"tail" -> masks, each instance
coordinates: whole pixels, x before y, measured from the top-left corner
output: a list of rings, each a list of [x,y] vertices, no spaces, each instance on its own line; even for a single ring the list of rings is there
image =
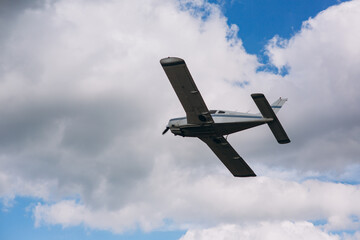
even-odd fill
[[[279,113],[278,112],[286,101],[289,99],[285,98],[281,98],[281,97],[277,100],[272,104],[271,103],[271,107],[275,114]]]
[[[287,99],[281,99],[277,100],[271,107],[270,105],[263,94],[259,93],[256,93],[251,95],[261,113],[264,118],[270,118],[273,120],[267,123],[278,142],[281,144],[289,143],[290,141],[286,133],[277,117],[275,113],[278,112],[281,107]]]

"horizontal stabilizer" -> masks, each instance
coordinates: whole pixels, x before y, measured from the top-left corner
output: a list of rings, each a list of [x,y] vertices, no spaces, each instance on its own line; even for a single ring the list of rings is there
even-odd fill
[[[251,95],[261,113],[264,118],[269,118],[274,119],[270,122],[268,122],[268,126],[269,126],[273,134],[279,143],[283,144],[291,142],[276,115],[272,108],[263,94],[259,93],[256,93]]]

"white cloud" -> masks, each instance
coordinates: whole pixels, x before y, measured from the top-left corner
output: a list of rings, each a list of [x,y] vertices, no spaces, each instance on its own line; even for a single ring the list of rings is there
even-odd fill
[[[267,46],[272,62],[278,67],[289,66],[290,74],[284,77],[270,73],[255,71],[260,66],[255,56],[247,54],[236,34],[237,27],[227,25],[217,6],[201,1],[100,1],[62,1],[48,2],[41,8],[26,9],[13,16],[11,29],[7,28],[7,36],[0,38],[0,114],[2,118],[0,124],[0,196],[10,199],[19,196],[41,197],[45,202],[33,208],[37,226],[56,224],[71,226],[82,224],[89,227],[120,232],[140,226],[143,230],[152,230],[164,226],[165,219],[170,219],[175,228],[190,227],[236,226],[246,221],[252,229],[259,227],[266,230],[274,224],[282,232],[303,230],[320,237],[335,238],[304,221],[325,219],[324,231],[358,229],[360,192],[358,186],[304,179],[313,177],[358,182],[360,135],[358,103],[359,75],[359,1],[348,2],[328,9],[306,23],[301,31],[281,47],[276,44]],[[267,126],[229,137],[229,140],[260,176],[274,176],[251,179],[234,179],[206,146],[196,139],[183,139],[161,134],[168,118],[184,114],[158,61],[165,56],[179,56],[184,58],[209,108],[224,108],[242,111],[257,110],[249,95],[253,92],[264,92],[270,101],[280,96],[290,98],[279,116],[293,143],[278,146]],[[250,82],[245,88],[235,87],[236,83]],[[194,229],[186,237],[190,238]]]
[[[51,205],[45,204],[39,204],[34,211],[38,224],[61,224],[65,226],[69,226],[82,223],[86,226],[103,229],[110,229],[115,232],[121,232],[135,227],[137,222],[144,230],[150,230],[162,226],[165,218],[173,221],[174,226],[179,227],[187,225],[192,226],[214,226],[220,223],[235,223],[267,221],[283,221],[288,220],[297,221],[306,220],[329,219],[324,228],[331,231],[344,230],[355,230],[360,227],[355,216],[360,216],[360,208],[357,204],[360,200],[360,190],[358,186],[322,182],[314,180],[299,183],[262,177],[247,179],[234,179],[227,176],[211,175],[199,178],[183,173],[170,172],[166,175],[161,174],[160,171],[155,171],[148,182],[144,182],[141,187],[127,193],[132,196],[131,202],[117,209],[101,208],[95,209],[82,203],[66,200]],[[141,193],[142,198],[135,196]]]
[[[283,79],[289,82],[287,88],[290,101],[285,117],[290,125],[289,135],[293,137],[294,146],[299,150],[292,157],[297,167],[324,170],[332,170],[336,169],[341,172],[346,165],[355,165],[359,164],[358,158],[360,142],[358,137],[360,116],[357,106],[359,99],[358,91],[360,87],[358,79],[360,75],[359,67],[360,61],[360,47],[356,43],[360,38],[359,31],[360,1],[351,1],[332,7],[320,13],[314,18],[304,22],[301,31],[289,40],[285,40],[275,37],[267,47],[271,62],[280,69],[284,66],[290,67],[290,74]]]
[[[226,26],[226,21],[215,6],[200,2],[205,9],[206,21],[201,20],[202,11],[197,13],[181,10],[178,2],[161,1],[125,2],[80,1],[60,1],[49,3],[42,8],[25,10],[13,20],[13,29],[2,42],[0,98],[2,120],[0,140],[2,153],[1,166],[23,182],[42,181],[54,181],[57,187],[49,189],[48,195],[54,198],[77,194],[94,203],[99,200],[92,198],[93,191],[98,191],[103,181],[109,181],[113,187],[127,189],[147,178],[157,158],[174,150],[174,143],[168,143],[160,134],[170,117],[183,112],[159,64],[159,59],[168,55],[192,56],[193,65],[199,69],[205,64],[213,70],[201,77],[199,83],[209,89],[219,88],[212,83],[218,77],[227,79],[215,67],[219,61],[227,69],[237,73],[253,73],[256,66],[256,58],[246,54],[240,42],[231,47],[226,39],[227,33],[232,30]],[[219,94],[226,94],[230,91],[235,92],[225,81]],[[236,70],[242,62],[253,64],[252,69]],[[188,166],[192,161],[193,157],[187,155],[184,162]],[[211,91],[207,91],[207,99],[211,97]],[[183,147],[194,149],[191,144]],[[214,49],[207,55],[208,49]],[[229,65],[225,59],[231,60]]]
[[[312,223],[306,222],[296,222],[285,221],[281,222],[260,222],[255,224],[233,225],[224,225],[208,229],[194,230],[189,230],[180,240],[190,240],[195,239],[199,240],[206,239],[210,240],[215,239],[223,240],[224,239],[228,240],[237,239],[255,239],[253,240],[262,239],[266,240],[275,239],[291,239],[295,240],[299,239],[313,239],[320,240],[318,239],[335,240],[340,239],[338,235],[335,235],[324,232],[317,228]]]

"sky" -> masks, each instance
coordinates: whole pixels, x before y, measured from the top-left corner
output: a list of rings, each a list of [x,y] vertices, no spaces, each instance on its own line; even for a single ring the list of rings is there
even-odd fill
[[[360,239],[360,112],[358,108],[360,84],[360,1],[231,0],[141,0],[137,1],[63,0],[45,0],[27,1],[18,0],[0,2],[0,239],[193,239]],[[176,56],[184,59],[208,107],[254,113],[258,111],[249,94],[262,91],[271,103],[281,96],[289,99],[278,115],[292,143],[280,146],[266,125],[231,135],[227,139],[257,174],[256,178],[234,178],[204,143],[197,139],[176,137],[171,134],[161,135],[169,118],[184,116],[184,112],[158,60],[168,56]]]

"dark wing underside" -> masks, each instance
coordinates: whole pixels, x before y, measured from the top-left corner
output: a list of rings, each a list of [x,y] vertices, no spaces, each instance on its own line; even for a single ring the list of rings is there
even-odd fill
[[[192,77],[185,63],[185,61],[179,58],[171,57],[159,60],[166,74],[178,97],[186,113],[187,119],[188,124],[195,124],[212,123],[214,122],[204,101],[192,78]]]
[[[248,166],[246,162],[242,159],[229,143],[225,138],[221,136],[215,137],[201,137],[200,139],[207,144],[216,155],[223,163],[228,169],[235,177],[245,177],[256,176],[252,169]]]

